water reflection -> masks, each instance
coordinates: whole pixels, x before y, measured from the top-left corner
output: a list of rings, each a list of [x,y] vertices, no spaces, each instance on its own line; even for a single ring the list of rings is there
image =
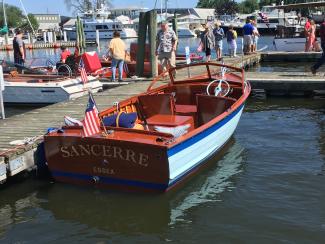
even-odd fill
[[[91,228],[117,233],[163,233],[172,225],[181,220],[189,221],[186,215],[197,207],[212,201],[221,201],[220,194],[227,189],[231,190],[235,184],[232,177],[242,171],[244,148],[232,139],[221,152],[210,160],[207,167],[178,188],[164,194],[131,194],[111,192],[78,187],[58,183],[52,184],[41,183],[36,191],[24,191],[23,197],[19,194],[24,189],[5,189],[3,194],[8,195],[10,190],[11,197],[5,201],[1,201],[0,210],[0,236],[4,234],[6,238],[14,236],[14,232],[10,231],[10,226],[28,222],[30,226],[33,222],[50,222],[54,229],[63,223],[78,223],[78,226],[85,225]],[[27,227],[19,225],[23,229]],[[73,225],[68,228],[73,229]],[[40,229],[34,231],[38,233]]]
[[[186,221],[186,213],[193,208],[206,203],[209,202],[221,201],[220,193],[224,192],[227,188],[230,189],[234,187],[231,178],[242,171],[244,151],[244,148],[238,143],[234,143],[228,151],[226,155],[218,162],[218,166],[211,170],[208,175],[205,175],[206,179],[202,183],[198,185],[190,192],[188,192],[186,197],[178,203],[171,210],[170,224],[174,224],[178,221]]]

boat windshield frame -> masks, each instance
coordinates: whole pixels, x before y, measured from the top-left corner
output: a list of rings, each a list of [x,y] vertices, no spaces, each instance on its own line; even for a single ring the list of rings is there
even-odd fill
[[[180,65],[173,67],[168,70],[163,72],[159,75],[154,78],[152,82],[148,85],[147,92],[152,91],[155,83],[162,80],[168,75],[170,79],[168,85],[172,86],[172,85],[190,82],[195,82],[197,78],[206,78],[210,81],[217,79],[221,79],[222,73],[221,71],[223,67],[227,73],[232,72],[236,72],[240,73],[239,78],[243,92],[245,88],[245,80],[244,69],[231,66],[224,64],[215,63],[209,62],[202,62],[198,63],[195,63]],[[206,68],[206,72],[200,73],[199,75],[193,76],[190,75],[190,67],[197,67],[201,66]],[[188,69],[188,77],[184,77],[184,79],[176,80],[174,74],[178,72],[182,69]],[[229,81],[235,83],[237,81]]]

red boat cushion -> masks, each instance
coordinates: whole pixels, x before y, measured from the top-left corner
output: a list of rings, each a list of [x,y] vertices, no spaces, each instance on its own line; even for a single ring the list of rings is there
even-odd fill
[[[84,52],[86,53],[82,54],[82,60],[84,63],[85,68],[87,73],[92,73],[102,68],[102,66],[99,58],[96,52]]]

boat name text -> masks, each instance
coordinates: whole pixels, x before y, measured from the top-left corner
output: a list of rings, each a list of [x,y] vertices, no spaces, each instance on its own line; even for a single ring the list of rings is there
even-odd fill
[[[62,146],[60,149],[63,158],[77,157],[90,156],[99,157],[103,157],[127,161],[144,167],[147,167],[149,163],[149,156],[144,153],[139,153],[134,151],[130,149],[123,148],[116,146],[111,146],[94,144],[92,145],[87,144],[83,145]]]

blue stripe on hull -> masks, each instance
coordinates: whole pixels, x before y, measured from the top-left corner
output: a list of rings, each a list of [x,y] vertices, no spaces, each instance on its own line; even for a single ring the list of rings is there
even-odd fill
[[[132,180],[120,179],[102,176],[95,176],[98,177],[98,184],[102,183],[116,185],[122,185],[152,189],[161,190],[165,190],[168,186],[164,184],[146,182],[136,181]],[[51,171],[53,177],[62,177],[71,178],[79,180],[89,181],[93,181],[93,178],[95,175],[82,174],[59,171]]]

